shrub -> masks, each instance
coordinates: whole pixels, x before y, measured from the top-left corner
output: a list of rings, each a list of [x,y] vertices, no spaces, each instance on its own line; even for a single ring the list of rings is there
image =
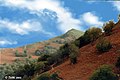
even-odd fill
[[[93,73],[93,74],[90,78],[90,80],[118,80],[117,76],[113,73],[111,68],[107,65],[103,65],[105,66],[102,66]]]
[[[110,35],[112,31],[112,29],[115,25],[116,24],[112,21],[108,21],[110,22],[104,24],[103,27],[103,29],[106,35]]]
[[[58,49],[58,54],[61,59],[66,57],[69,56],[69,47],[68,49],[69,45],[67,42],[65,45],[61,46],[59,50]]]
[[[30,54],[28,58],[32,58],[32,56]]]
[[[35,53],[36,56],[40,56],[42,53],[40,50],[36,50]]]
[[[75,43],[78,47],[79,44],[79,48],[84,46],[90,43],[91,42],[95,41],[97,39],[101,36],[102,32],[103,31],[99,28],[98,28],[92,27],[94,28],[91,28],[87,30],[86,31],[83,36],[82,36],[78,39],[75,41]],[[79,42],[78,43],[78,41],[79,41]]]
[[[48,73],[44,73],[40,75],[37,79],[38,80],[50,80],[50,74]]]
[[[27,62],[25,61],[23,62],[23,61],[17,61],[11,64],[2,64],[0,65],[0,80],[6,75],[19,75],[20,76],[21,75],[22,76],[23,75],[23,76],[26,75],[27,76],[25,72],[32,74],[31,72],[33,72],[34,69],[34,67],[33,67],[34,65],[31,65],[34,64],[36,61],[34,59],[29,59]],[[28,66],[26,66],[26,68],[25,68],[25,65],[28,65],[29,64],[29,67]],[[27,80],[26,78],[25,80]],[[26,68],[28,68],[26,69]],[[29,70],[29,69],[31,69]],[[31,68],[30,68],[31,67]],[[33,70],[32,69],[33,69]],[[30,72],[29,72],[30,71]]]
[[[24,50],[21,56],[23,57],[27,57],[27,50]]]
[[[39,62],[35,64],[35,68],[34,66],[36,72],[38,72],[39,70],[40,73],[43,72],[46,65],[45,66],[44,62]]]
[[[74,44],[71,44],[69,47],[69,55],[71,63],[73,64],[77,63],[77,56],[79,52],[79,48]]]
[[[33,68],[35,67],[33,63],[28,63],[24,64],[24,66],[20,68],[20,66],[15,73],[17,74],[15,75],[20,75],[25,76],[26,74],[27,77],[31,76],[35,73],[35,69]]]
[[[73,43],[71,43],[67,44],[69,43],[66,44],[60,48],[59,52],[61,52],[59,54],[61,57],[62,58],[68,57],[71,53],[78,53],[78,49],[79,50],[77,46]]]
[[[57,72],[54,73],[50,75],[50,80],[61,80],[59,77]]]
[[[15,55],[17,57],[27,57],[27,50],[24,50],[23,53],[19,53],[18,50],[16,50]]]
[[[120,68],[120,56],[119,56],[116,63],[116,67],[119,68]]]
[[[38,58],[38,62],[43,61],[47,61],[47,57],[48,58],[51,56],[47,54],[44,54],[42,55]]]
[[[36,79],[39,80],[61,80],[56,72],[52,74],[50,74],[46,72],[44,73],[43,73]]]
[[[78,40],[79,40],[78,46],[79,44],[79,48],[80,48],[90,43],[91,41],[91,40],[90,36],[86,35],[81,36]]]
[[[15,52],[15,56],[18,57],[19,57],[19,53],[17,49]]]
[[[79,48],[73,43],[71,43],[68,48],[69,50],[69,54],[74,53],[78,54],[79,52]]]
[[[47,61],[49,65],[50,65],[54,64],[57,60],[59,58],[57,54],[51,54],[49,58],[47,58]]]
[[[77,57],[75,53],[71,53],[69,56],[70,58],[70,62],[73,64],[77,63]]]
[[[105,52],[112,48],[112,46],[110,42],[104,39],[103,39],[99,40],[99,41],[96,46],[97,50],[100,52]]]
[[[89,29],[85,32],[85,35],[87,35],[91,38],[90,39],[91,42],[97,40],[95,39],[99,38],[102,33],[102,30],[99,28],[93,27]]]

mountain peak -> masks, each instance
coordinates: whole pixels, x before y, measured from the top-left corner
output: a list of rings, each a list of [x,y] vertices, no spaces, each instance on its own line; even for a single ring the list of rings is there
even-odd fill
[[[78,30],[73,28],[69,30],[66,32],[76,31],[80,31]]]
[[[71,29],[64,34],[61,36],[64,38],[69,36],[70,38],[70,36],[73,37],[78,38],[83,35],[84,32],[83,32],[79,30],[73,29]]]

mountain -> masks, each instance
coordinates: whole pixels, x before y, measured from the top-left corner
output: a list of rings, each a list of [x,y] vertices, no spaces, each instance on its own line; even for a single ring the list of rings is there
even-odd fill
[[[112,45],[112,49],[111,49],[107,52],[102,53],[104,54],[99,54],[98,56],[98,52],[96,50],[96,45],[98,42],[98,40],[95,41],[94,44],[89,44],[82,47],[81,47],[79,51],[80,55],[78,56],[78,60],[77,64],[71,65],[70,62],[69,58],[68,60],[67,60],[62,64],[49,71],[51,73],[53,73],[59,71],[59,76],[63,78],[65,80],[89,80],[90,76],[94,73],[94,71],[100,67],[102,65],[110,65],[114,67],[112,68],[115,73],[116,71],[116,69],[115,64],[118,58],[119,55],[120,57],[120,21],[118,21],[115,25],[115,26],[112,31],[111,35],[107,36],[104,36],[104,38],[110,41]],[[117,74],[120,75],[120,72]]]
[[[60,46],[64,45],[66,43],[73,41],[83,35],[84,32],[78,30],[72,29],[70,30],[64,34],[60,36],[41,42],[38,42],[31,44],[26,45],[21,47],[13,48],[6,48],[2,49],[1,47],[0,52],[1,53],[0,56],[2,56],[2,58],[0,62],[0,64],[5,63],[10,63],[15,61],[18,57],[15,56],[15,54],[16,52],[21,53],[23,53],[25,49],[27,51],[28,57],[31,56],[32,58],[36,58],[39,57],[35,55],[47,54],[51,54],[54,53],[58,50]]]
[[[79,38],[80,40],[77,46],[76,43],[74,42],[76,42],[75,38],[78,40],[77,38],[73,36],[73,32],[75,32],[77,31],[73,29],[67,32],[67,33],[44,42],[40,42],[33,44],[13,49],[14,51],[18,49],[18,52],[21,52],[20,51],[28,54],[27,52],[32,55],[32,58],[27,58],[27,60],[23,62],[24,61],[15,61],[15,64],[5,64],[1,65],[2,71],[2,76],[3,78],[5,74],[14,74],[14,72],[16,72],[15,74],[18,75],[23,74],[25,80],[29,79],[28,78],[32,80],[42,80],[46,79],[51,80],[57,80],[58,78],[61,80],[90,80],[91,75],[96,72],[99,73],[99,74],[93,74],[96,80],[96,76],[100,78],[101,80],[101,76],[107,80],[108,80],[112,79],[110,77],[112,76],[113,79],[112,80],[118,80],[120,73],[119,62],[120,62],[118,57],[120,56],[120,21],[114,25],[112,22],[108,24],[107,25],[108,30],[111,29],[109,35],[104,32],[100,32],[100,34],[97,34],[96,31],[100,28],[92,28],[88,30],[87,35],[86,33],[81,37]],[[43,52],[47,54],[52,54],[50,55],[43,55],[39,57],[37,61],[35,60],[33,60],[33,54],[34,56],[36,50],[39,52]],[[2,56],[3,59],[2,59],[4,62],[6,55],[8,59],[11,59],[10,55],[6,54],[7,53],[13,54],[11,49],[5,49],[5,51],[3,50],[5,56]],[[79,44],[82,38],[82,43],[86,43],[84,42],[88,40],[88,37],[91,41],[91,42],[86,44],[79,48],[78,47]],[[102,65],[110,65],[111,69],[107,68],[109,67],[104,66],[104,69],[102,69],[95,71],[97,69]],[[57,54],[47,53],[53,51],[48,51],[53,49],[59,49]],[[94,38],[94,42],[92,39],[94,37],[93,34],[95,33],[100,36],[98,38]],[[95,47],[99,42],[101,47],[99,49]],[[66,43],[65,40],[66,40],[69,42],[73,41],[73,42],[69,44],[64,44]],[[53,42],[55,47],[56,43],[60,45],[53,48]],[[102,50],[104,50],[108,49],[108,48],[110,49],[102,53]],[[102,40],[106,42],[105,43],[101,42]],[[44,43],[42,44],[40,46],[40,43]],[[60,49],[58,48],[61,46],[62,46]],[[98,50],[102,48],[101,51]],[[17,59],[19,58],[15,57],[13,57]],[[118,63],[117,65],[116,67],[116,62]],[[101,75],[99,77],[98,75],[100,74]],[[9,52],[4,52],[7,51]],[[34,53],[31,52],[33,51]],[[90,35],[90,39],[89,37]]]

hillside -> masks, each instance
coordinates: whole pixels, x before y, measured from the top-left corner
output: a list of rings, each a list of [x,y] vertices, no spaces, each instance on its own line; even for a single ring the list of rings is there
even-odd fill
[[[89,80],[89,78],[95,70],[99,67],[100,67],[100,65],[106,64],[110,65],[114,67],[116,61],[118,56],[120,55],[120,36],[119,38],[120,34],[120,21],[117,23],[116,23],[115,27],[114,27],[111,35],[109,36],[105,36],[105,38],[111,42],[113,46],[112,49],[109,49],[111,50],[100,55],[96,54],[99,52],[97,52],[95,47],[97,42],[98,42],[98,40],[94,42],[94,44],[93,45],[89,44],[79,49],[80,53],[79,51],[80,54],[78,58],[78,63],[74,65],[72,65],[70,64],[70,60],[65,61],[64,63],[57,67],[56,67],[49,72],[52,73],[58,71],[60,72],[59,76],[63,78],[65,80]]]
[[[18,51],[19,53],[23,53],[24,50],[26,50],[29,58],[30,55],[32,58],[38,58],[38,56],[36,56],[37,55],[46,54],[50,54],[54,53],[58,50],[60,46],[64,45],[66,43],[73,41],[78,38],[82,35],[83,35],[83,32],[78,30],[72,29],[70,30],[66,33],[62,35],[51,39],[46,41],[40,42],[35,43],[27,45],[21,47],[13,48],[9,48],[1,49],[0,52],[0,56],[2,56],[0,60],[0,64],[6,63],[10,63],[15,61],[15,60],[19,58],[19,59],[23,59],[21,57],[17,57],[15,56],[15,52]],[[35,56],[35,53],[36,50],[40,52],[39,53],[38,52]]]

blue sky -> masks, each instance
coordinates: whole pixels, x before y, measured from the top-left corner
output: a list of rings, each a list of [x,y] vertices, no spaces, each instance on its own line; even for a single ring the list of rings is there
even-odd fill
[[[91,27],[99,27],[101,28],[102,26],[106,21],[113,20],[116,22],[117,22],[118,18],[117,19],[119,12],[120,14],[120,2],[118,1],[92,1],[72,0],[28,0],[0,0],[0,48],[5,48],[22,46],[28,44],[41,41],[50,39],[51,38],[62,34],[73,28],[76,29],[83,31]]]

